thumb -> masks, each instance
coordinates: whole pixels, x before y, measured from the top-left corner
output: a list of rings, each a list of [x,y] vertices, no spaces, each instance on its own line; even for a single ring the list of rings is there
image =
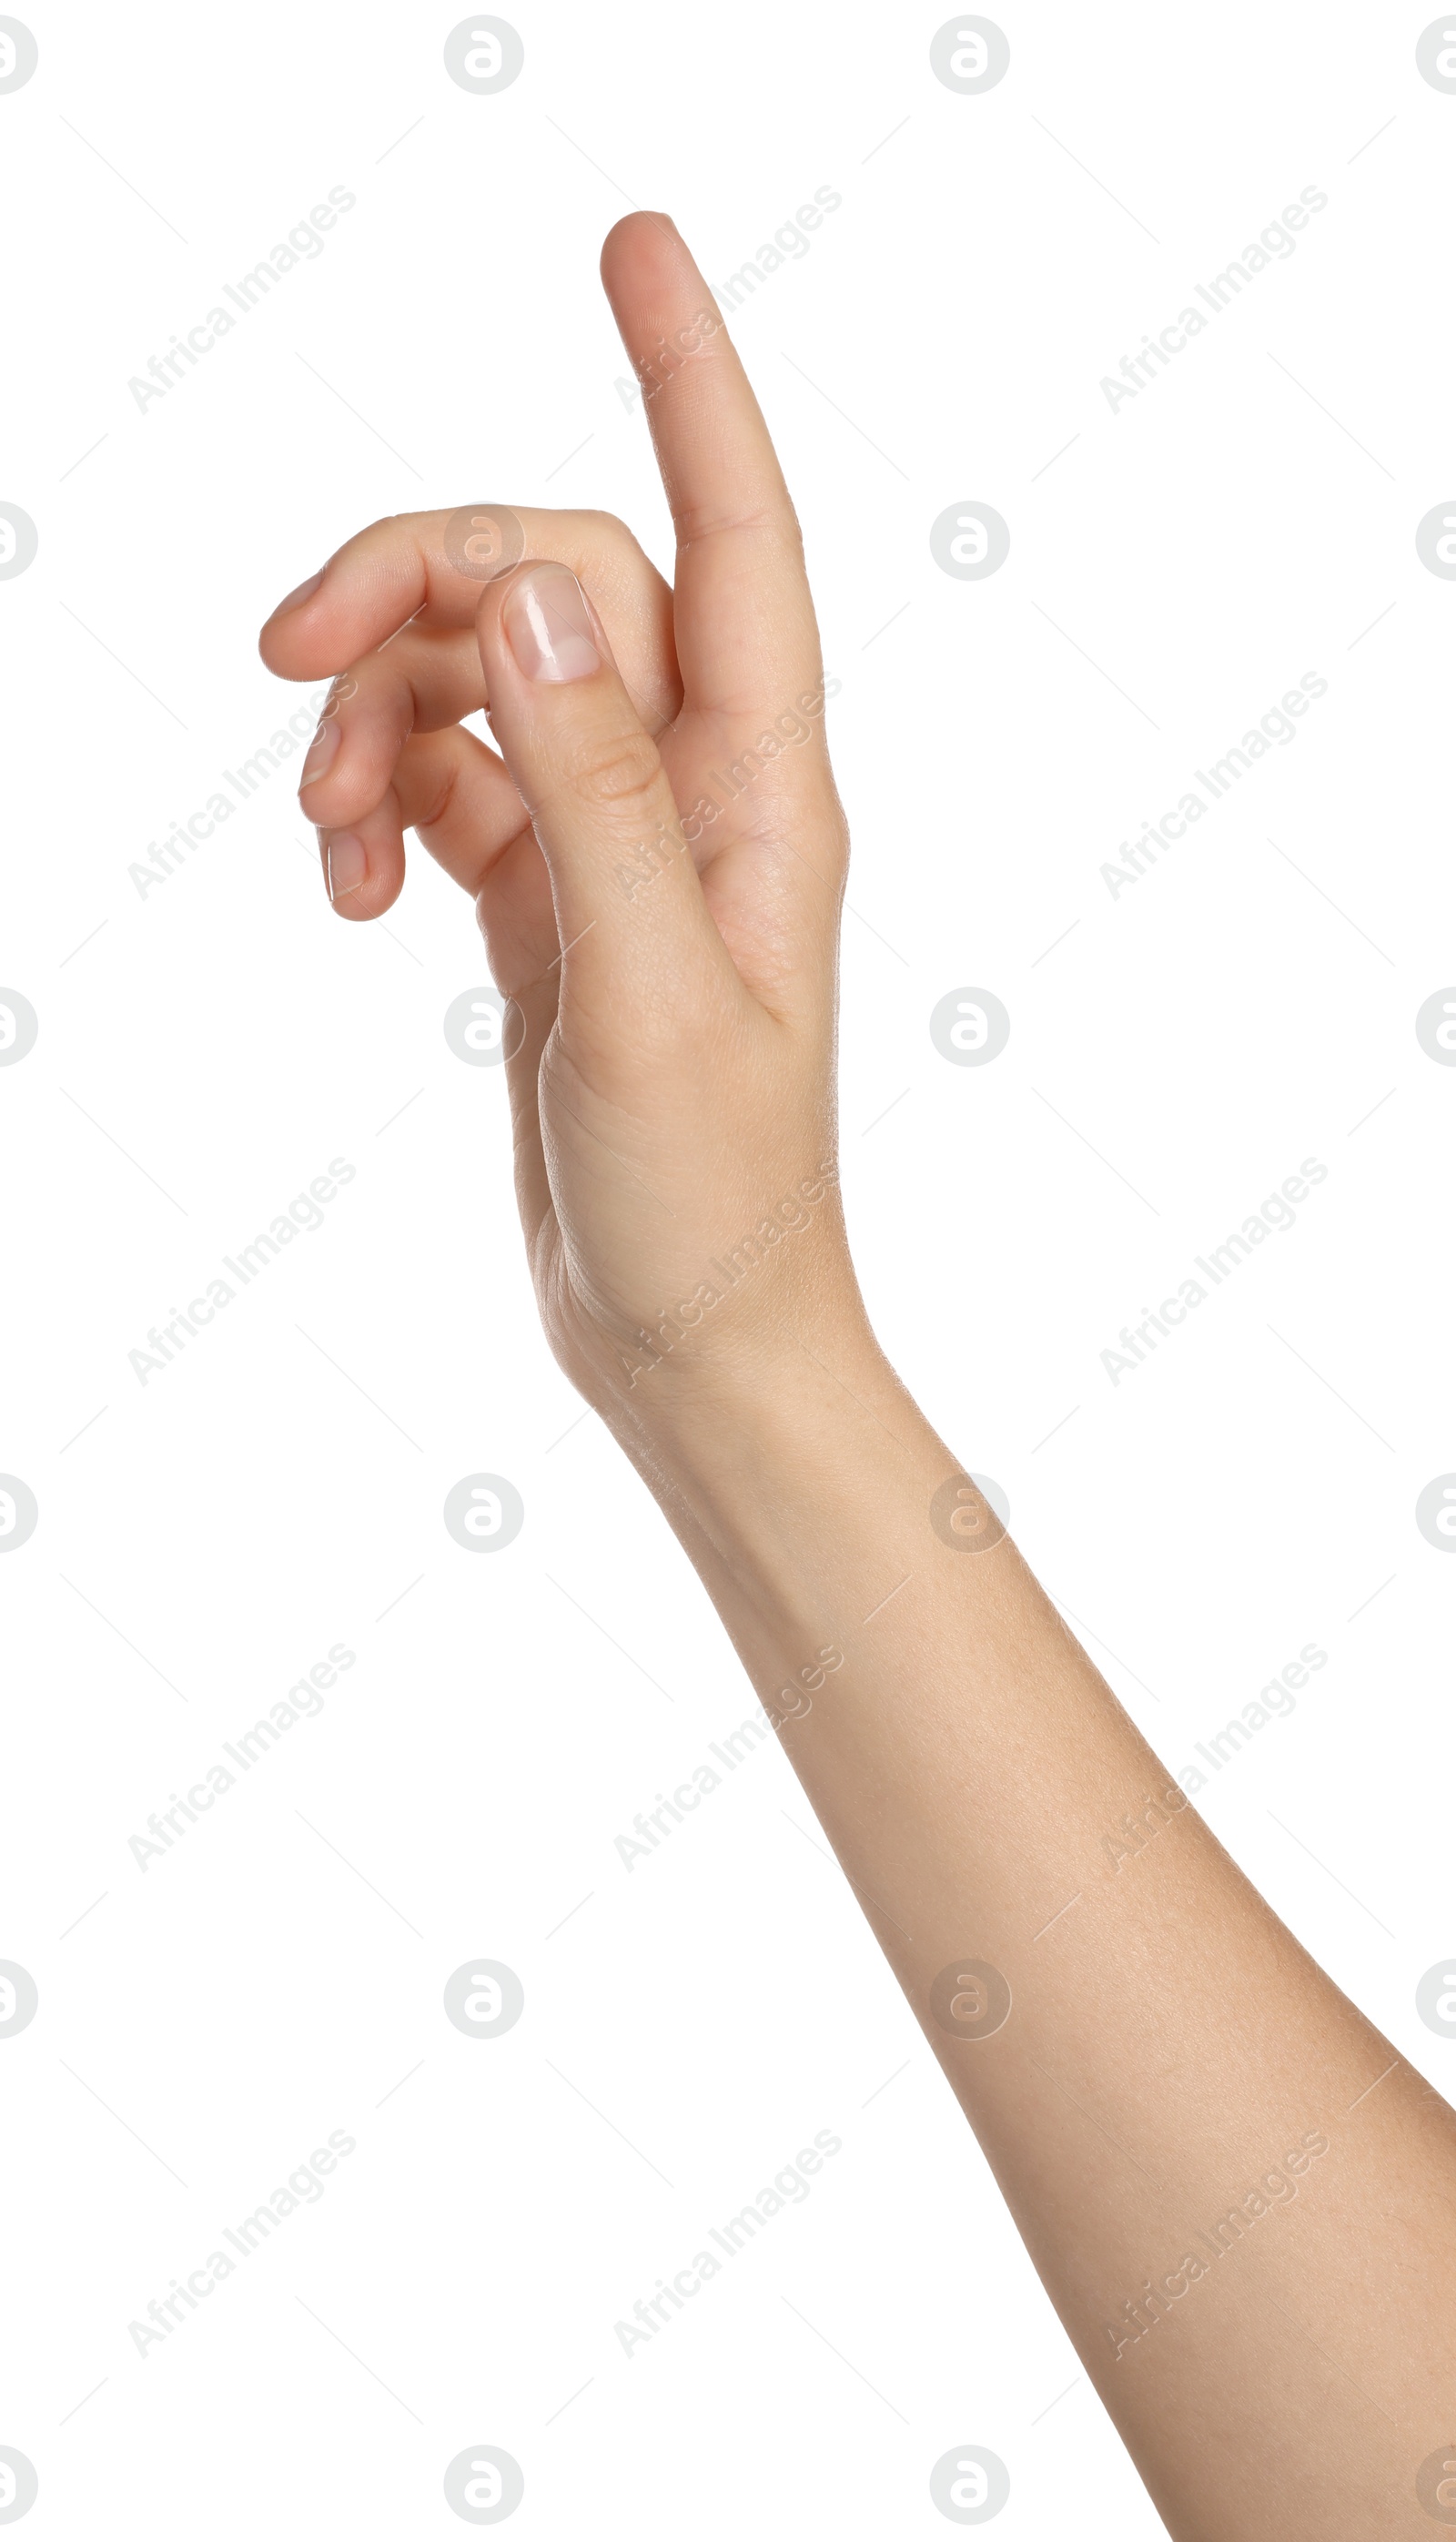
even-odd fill
[[[486,587],[475,626],[495,738],[527,808],[549,873],[562,955],[562,993],[612,1016],[684,1008],[718,982],[741,993],[741,983],[708,910],[667,773],[617,669],[599,618],[573,572],[558,563],[529,561]]]

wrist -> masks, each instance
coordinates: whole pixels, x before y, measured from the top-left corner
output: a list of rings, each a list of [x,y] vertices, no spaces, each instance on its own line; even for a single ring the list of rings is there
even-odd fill
[[[1005,1566],[956,1560],[954,1554],[996,1546],[1005,1533],[899,1380],[862,1315],[804,1328],[752,1364],[736,1363],[730,1383],[701,1371],[650,1397],[640,1384],[612,1420],[615,1434],[684,1544],[760,1690],[793,1686],[809,1656],[831,1646],[857,1663],[868,1647],[866,1629],[894,1601],[901,1632],[914,1641],[925,1627],[924,1603],[945,1591],[962,1631]],[[948,1534],[938,1515],[948,1492],[965,1501],[977,1525]]]
[[[866,1393],[908,1401],[868,1323],[851,1277],[851,1295],[816,1301],[812,1310],[759,1321],[741,1330],[675,1332],[668,1324],[640,1337],[636,1354],[619,1354],[616,1377],[597,1405],[608,1425],[629,1451],[633,1442],[673,1462],[686,1456],[703,1463],[747,1453],[772,1455],[783,1442],[821,1428],[827,1413]]]
[[[713,1360],[701,1354],[668,1363],[602,1410],[609,1426],[679,1531],[701,1529],[730,1563],[757,1569],[777,1535],[786,1540],[814,1528],[816,1511],[841,1535],[849,1503],[885,1510],[886,1501],[917,1514],[947,1470],[947,1454],[881,1350],[856,1296],[852,1306],[754,1339],[754,1344]]]

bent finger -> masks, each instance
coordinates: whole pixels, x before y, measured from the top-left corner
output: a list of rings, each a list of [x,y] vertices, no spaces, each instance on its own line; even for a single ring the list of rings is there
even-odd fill
[[[677,713],[682,695],[673,648],[672,593],[626,526],[610,513],[511,509],[504,505],[479,505],[459,510],[399,516],[374,523],[344,544],[320,571],[278,605],[259,634],[259,650],[267,666],[285,679],[318,679],[395,642],[421,620],[429,629],[473,627],[482,590],[527,555],[561,561],[592,584],[624,675],[648,712],[664,720]]]
[[[480,893],[495,863],[514,838],[529,828],[520,795],[502,761],[473,734],[453,725],[436,733],[411,737],[400,751],[386,785],[375,801],[340,825],[318,825],[326,887],[338,915],[357,921],[378,917],[397,900],[405,875],[404,832],[411,828],[448,874],[474,898]]]
[[[357,660],[335,683],[303,764],[298,793],[306,816],[319,825],[345,825],[371,809],[386,792],[400,754],[411,733],[428,733],[460,722],[485,706],[484,679],[473,631],[408,632],[395,646]]]

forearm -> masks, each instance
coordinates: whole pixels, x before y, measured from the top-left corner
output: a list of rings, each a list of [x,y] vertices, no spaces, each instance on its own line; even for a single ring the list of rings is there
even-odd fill
[[[1201,1825],[888,1368],[864,1325],[834,1187],[836,943],[848,838],[824,743],[824,675],[797,523],[764,424],[707,286],[669,221],[643,212],[613,231],[603,267],[657,446],[679,539],[671,592],[623,526],[602,515],[473,510],[377,523],[290,595],[263,632],[264,655],[291,678],[320,678],[348,663],[302,772],[334,907],[353,922],[388,909],[403,878],[402,826],[413,823],[473,898],[510,1029],[501,1036],[516,1124],[518,1195],[543,1320],[558,1359],[650,1481],[713,1596],[853,1886],[986,2149],[1043,2279],[1175,2535],[1244,2542],[1428,2532],[1419,2474],[1456,2430],[1456,2120],[1312,1964]],[[498,758],[456,720],[486,704]],[[955,993],[971,1035],[986,1022],[971,990]]]
[[[665,1367],[641,1379],[614,1426],[657,1492],[709,1589],[843,1868],[983,2145],[1052,2297],[1175,2534],[1252,2537],[1426,2531],[1414,2475],[1441,2438],[1456,2361],[1448,2296],[1456,2267],[1456,2122],[1312,1962],[1234,1866],[1154,1756],[993,1522],[960,1540],[930,1513],[957,1465],[851,1316],[775,1372],[725,1394],[707,1380],[685,1401]]]

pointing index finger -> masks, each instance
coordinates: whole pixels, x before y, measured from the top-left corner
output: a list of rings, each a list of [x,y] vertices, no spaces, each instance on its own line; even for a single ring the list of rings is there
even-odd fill
[[[821,670],[818,634],[804,567],[799,525],[762,412],[715,302],[685,242],[665,214],[635,213],[615,226],[603,247],[602,275],[626,350],[643,385],[644,405],[678,539],[674,631],[688,704],[747,716],[813,686]]]

